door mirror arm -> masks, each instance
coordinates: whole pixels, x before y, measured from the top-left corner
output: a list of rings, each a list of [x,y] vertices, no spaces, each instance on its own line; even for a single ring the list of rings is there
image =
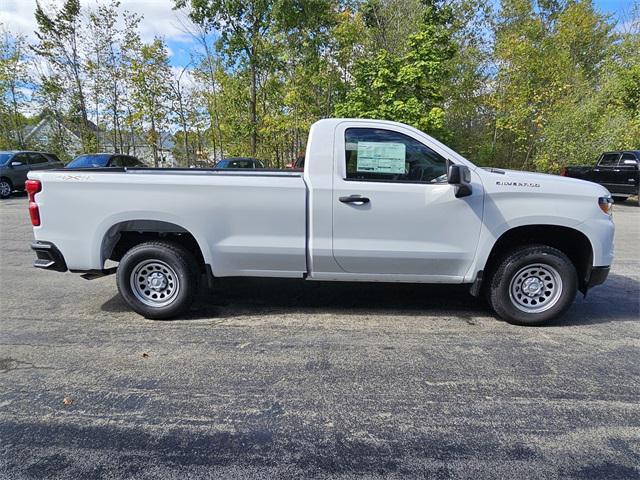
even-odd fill
[[[454,164],[447,160],[447,182],[450,184],[455,186],[455,196],[458,198],[469,196],[472,194],[471,177],[471,173],[469,167],[462,165]]]

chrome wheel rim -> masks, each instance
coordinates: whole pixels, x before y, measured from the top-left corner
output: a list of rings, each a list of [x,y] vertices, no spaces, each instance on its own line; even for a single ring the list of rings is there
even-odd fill
[[[9,183],[5,181],[1,181],[3,182],[0,182],[0,195],[3,196],[7,196],[11,194],[11,188]]]
[[[174,301],[180,290],[180,284],[178,276],[173,268],[163,261],[154,259],[140,262],[133,269],[130,276],[130,283],[133,294],[136,298],[147,306],[156,307],[163,307],[168,305]]]
[[[509,289],[512,304],[521,311],[527,313],[541,313],[553,307],[559,300],[562,293],[563,285],[561,277],[557,270],[549,265],[537,263],[525,266],[518,271],[512,278]]]

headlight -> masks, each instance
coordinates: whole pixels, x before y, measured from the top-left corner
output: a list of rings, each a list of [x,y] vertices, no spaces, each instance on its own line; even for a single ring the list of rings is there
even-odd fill
[[[598,200],[598,204],[601,210],[606,214],[611,215],[612,213],[613,205],[614,203],[613,199],[609,196],[605,196],[607,197],[599,197]]]

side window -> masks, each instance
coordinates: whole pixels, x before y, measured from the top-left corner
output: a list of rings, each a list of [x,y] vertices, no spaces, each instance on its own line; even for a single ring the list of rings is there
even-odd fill
[[[361,128],[348,128],[345,133],[346,180],[359,180],[389,182],[402,182],[441,183],[446,182],[446,159],[417,140],[401,133],[383,129]]]
[[[13,162],[19,162],[23,165],[27,165],[29,162],[28,155],[24,153],[20,153],[13,156],[11,160]]]
[[[631,162],[626,165],[632,165],[631,161],[632,162],[636,164],[638,163],[638,160],[634,154],[630,153],[623,153],[623,154],[620,161],[620,165],[621,165],[625,164],[625,161],[629,161]]]
[[[128,156],[124,156],[123,159],[123,165],[127,167],[134,167],[139,166],[139,163],[137,159],[133,157]]]
[[[38,153],[29,153],[28,156],[29,160],[28,161],[29,164],[34,165],[39,164],[48,163],[48,160],[42,154]]]
[[[121,167],[126,166],[126,160],[125,162],[126,157],[118,155],[112,157],[110,162],[107,166],[114,167]]]
[[[618,163],[617,162],[619,155],[619,153],[605,153],[607,154],[603,154],[599,162],[598,163],[599,166],[614,166]]]

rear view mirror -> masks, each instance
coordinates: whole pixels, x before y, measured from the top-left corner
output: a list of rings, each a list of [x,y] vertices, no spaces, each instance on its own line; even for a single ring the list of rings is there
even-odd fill
[[[12,167],[15,167],[23,165],[23,163],[19,161],[12,161],[11,164]]]
[[[459,198],[468,196],[472,194],[472,188],[470,184],[471,180],[471,176],[470,169],[466,166],[449,163],[447,173],[447,180],[449,184],[455,185],[455,196]]]

